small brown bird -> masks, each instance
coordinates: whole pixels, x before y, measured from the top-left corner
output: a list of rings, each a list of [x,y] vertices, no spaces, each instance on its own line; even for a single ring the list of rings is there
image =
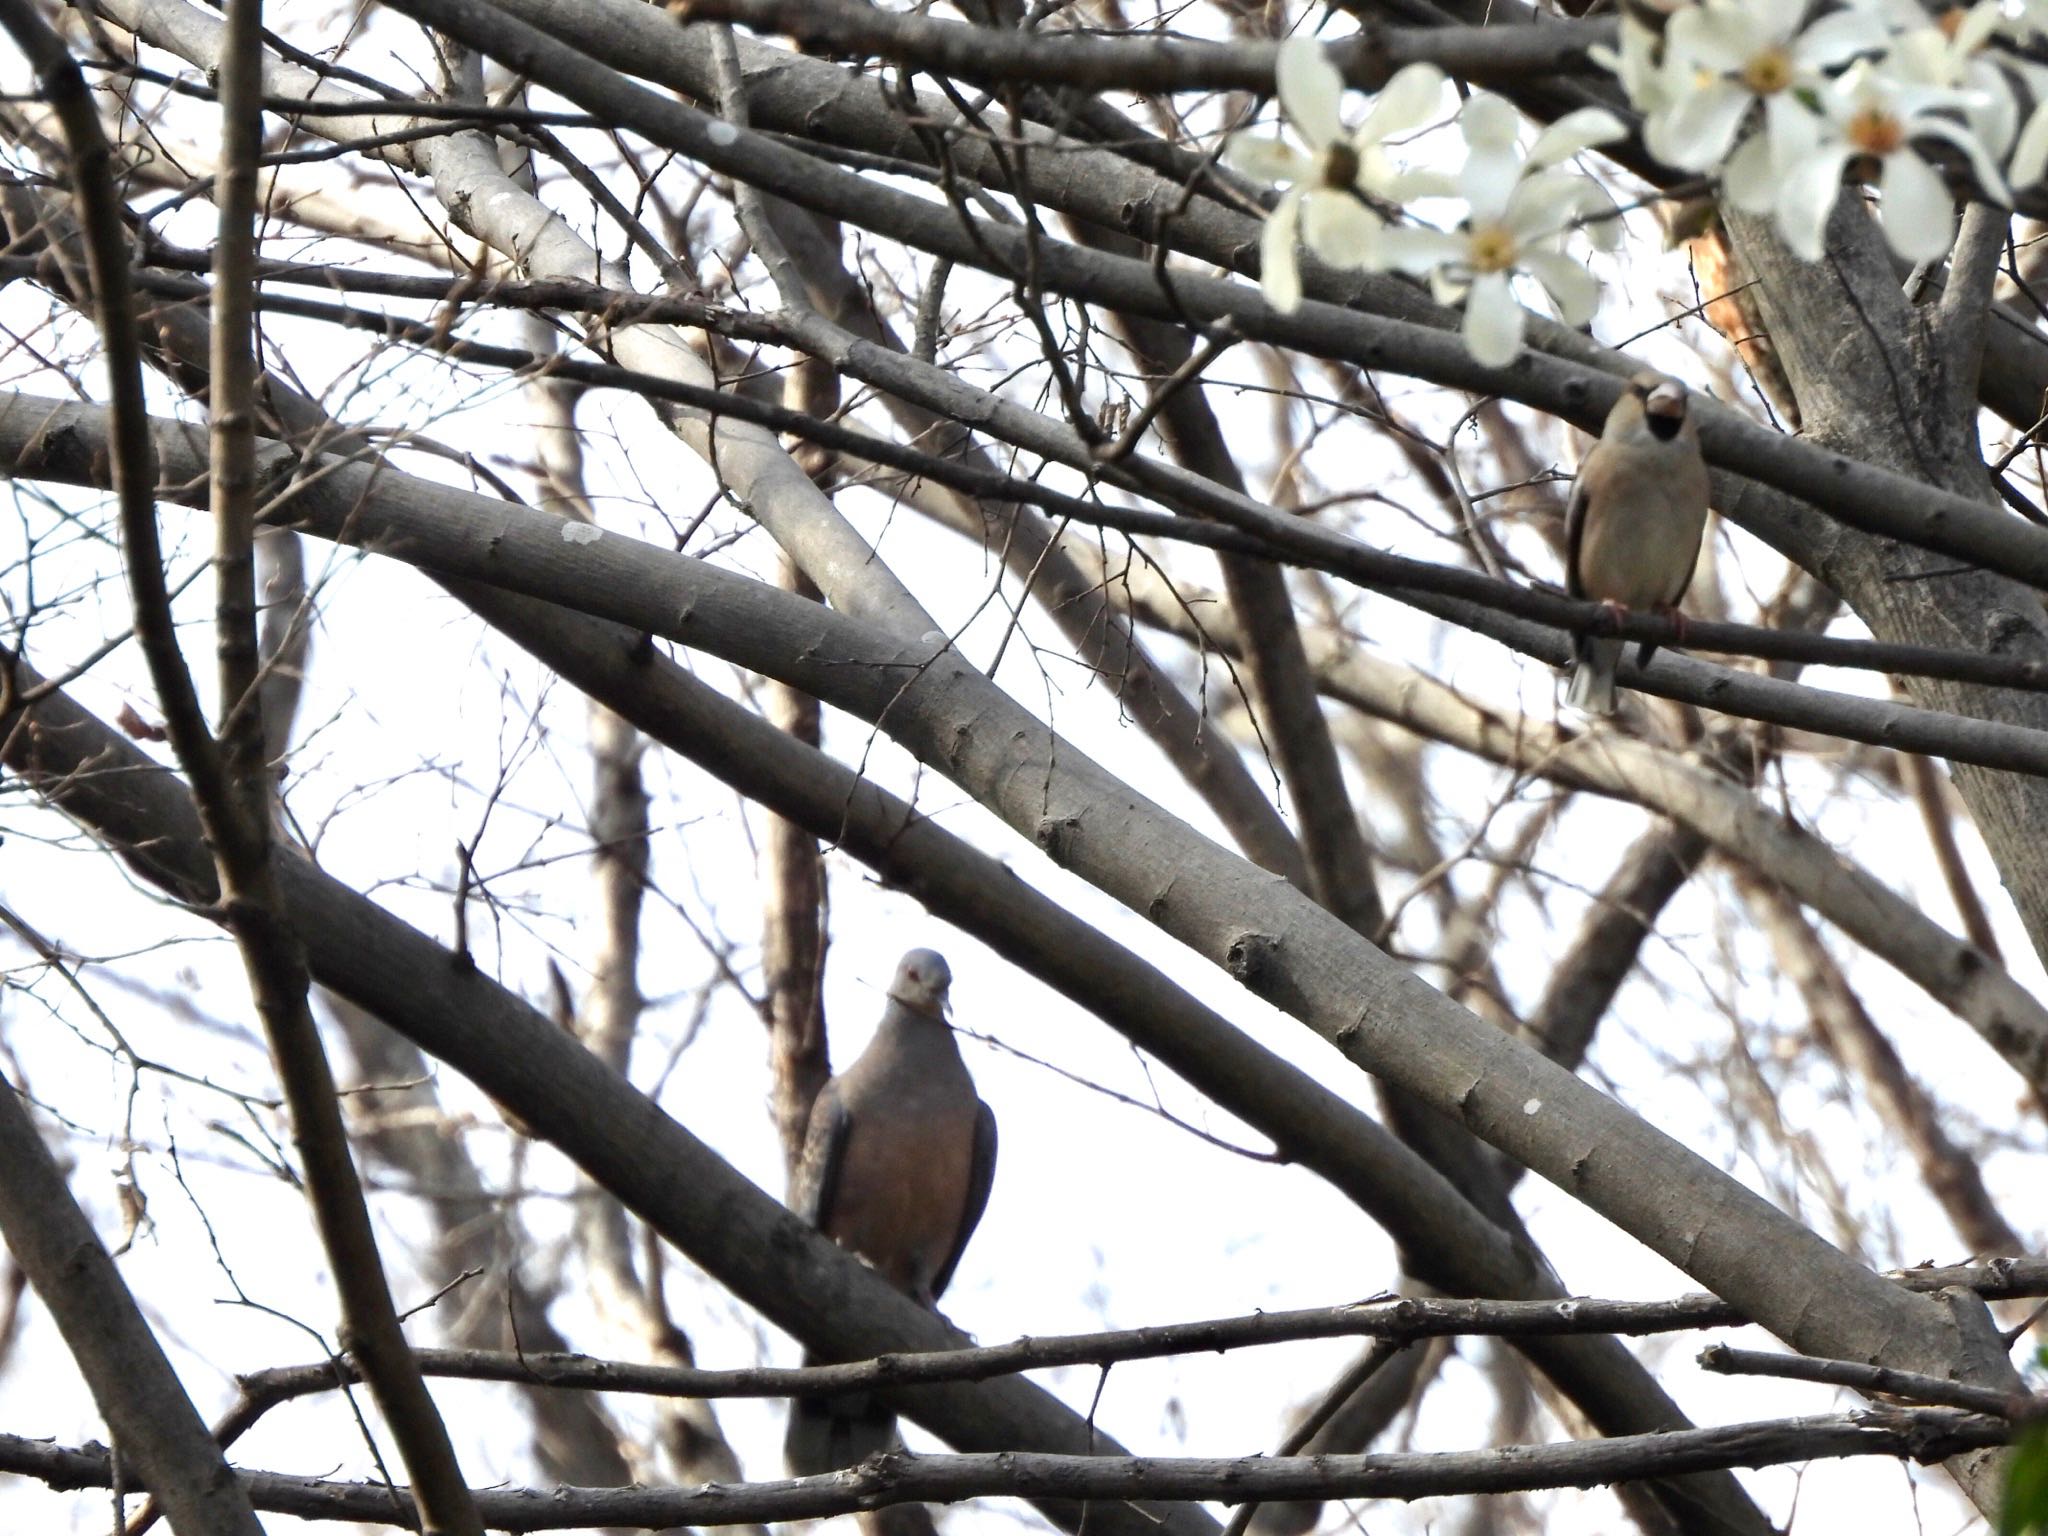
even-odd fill
[[[929,1308],[943,1293],[988,1202],[997,1150],[993,1112],[979,1099],[947,1019],[951,975],[945,959],[930,949],[915,949],[903,955],[891,984],[882,1023],[861,1057],[818,1092],[787,1204],[810,1224],[863,1258],[885,1279]],[[792,1400],[784,1454],[792,1476],[817,1475],[857,1463],[893,1444],[896,1414],[869,1393]]]
[[[1673,615],[1692,578],[1708,510],[1709,482],[1684,384],[1660,373],[1646,371],[1635,375],[1606,418],[1601,438],[1586,455],[1573,488],[1567,511],[1567,584],[1571,596],[1599,601],[1621,612],[1647,606]],[[1566,702],[1598,716],[1615,712],[1615,672],[1625,644],[1617,639],[1579,634],[1574,642],[1576,660]],[[1639,646],[1638,665],[1647,664],[1656,647],[1646,642]]]

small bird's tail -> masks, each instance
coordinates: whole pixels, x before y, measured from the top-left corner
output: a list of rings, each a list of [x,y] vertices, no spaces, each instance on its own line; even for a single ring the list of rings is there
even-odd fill
[[[868,1392],[856,1392],[841,1396],[794,1398],[791,1402],[784,1449],[786,1467],[792,1477],[820,1475],[854,1465],[894,1445],[896,1414]],[[803,1363],[808,1366],[826,1363],[807,1353]]]
[[[1567,703],[1590,714],[1604,717],[1613,715],[1617,708],[1615,674],[1626,642],[1617,639],[1582,636],[1575,640],[1576,659],[1567,694]]]

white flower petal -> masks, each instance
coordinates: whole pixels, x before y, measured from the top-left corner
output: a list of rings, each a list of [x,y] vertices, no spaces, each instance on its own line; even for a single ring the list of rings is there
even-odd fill
[[[1972,131],[1992,158],[2002,157],[2011,149],[2019,129],[2019,106],[2004,71],[1985,61],[1972,61],[1968,79],[1983,99],[1978,105],[1967,110],[1966,117]]]
[[[1818,261],[1823,251],[1826,224],[1840,193],[1842,173],[1851,155],[1848,145],[1832,140],[1784,171],[1776,203],[1776,225],[1787,246],[1804,260]]]
[[[1552,171],[1531,175],[1516,185],[1499,220],[1520,245],[1563,231],[1587,209],[1586,190],[1590,183],[1587,179],[1571,173]]]
[[[1324,261],[1339,268],[1366,269],[1378,265],[1378,239],[1382,226],[1381,219],[1351,195],[1326,189],[1309,190],[1303,201],[1300,230],[1303,242]]]
[[[2009,169],[2011,187],[2018,188],[2030,187],[2040,180],[2048,166],[2048,100],[2037,107],[2020,133],[2012,154]]]
[[[1300,307],[1302,294],[1296,250],[1302,194],[1299,189],[1290,189],[1266,218],[1261,234],[1261,289],[1268,303],[1281,313],[1292,313]]]
[[[1895,35],[1890,39],[1884,63],[1886,70],[1899,78],[1932,85],[1954,84],[1955,68],[1946,37],[1934,27],[1920,26]]]
[[[1820,19],[1801,33],[1793,47],[1795,62],[1809,70],[1821,70],[1840,65],[1861,53],[1873,52],[1886,46],[1888,31],[1882,19],[1873,12],[1852,7]]]
[[[1477,92],[1469,98],[1460,112],[1458,120],[1463,137],[1471,148],[1512,149],[1516,143],[1519,119],[1514,109],[1504,98],[1489,92]]]
[[[1964,109],[1979,104],[1980,97],[1973,91],[1921,83],[1887,71],[1867,59],[1857,59],[1819,94],[1823,110],[1839,124],[1860,112],[1876,110],[1909,120],[1939,109]]]
[[[1532,169],[1540,169],[1557,164],[1593,146],[1614,142],[1627,136],[1627,127],[1609,111],[1595,107],[1578,109],[1558,119],[1539,134],[1526,159],[1526,164]]]
[[[1962,55],[1974,54],[1990,40],[2004,19],[2003,8],[1999,0],[1979,0],[1978,4],[1970,7],[1957,27],[1952,40],[1955,50]]]
[[[1911,123],[1911,131],[1917,135],[1924,134],[1943,139],[1961,149],[1969,160],[1980,191],[1986,199],[2004,206],[2010,206],[2012,199],[2003,174],[1978,138],[1966,128],[1939,117],[1925,117]],[[1902,157],[1894,154],[1890,159],[1895,160]]]
[[[1590,178],[1583,181],[1575,216],[1583,233],[1587,235],[1597,249],[1610,252],[1619,249],[1625,236],[1625,223],[1618,206],[1605,188]]]
[[[1721,169],[1721,190],[1724,197],[1736,208],[1746,213],[1759,215],[1769,212],[1777,200],[1781,182],[1768,137],[1763,133],[1755,133],[1745,140],[1727,160]]]
[[[1808,8],[1808,0],[1743,0],[1739,8],[1748,16],[1759,40],[1782,43],[1790,40],[1800,27]]]
[[[1540,282],[1556,305],[1560,316],[1567,325],[1578,327],[1586,325],[1597,311],[1601,293],[1601,283],[1583,263],[1557,252],[1533,251],[1524,253],[1522,264]]]
[[[1947,253],[1953,243],[1955,224],[1953,197],[1938,172],[1908,148],[1885,158],[1880,180],[1882,222],[1889,245],[1903,259],[1914,262],[1933,261]]]
[[[1658,110],[1667,105],[1671,94],[1669,83],[1671,73],[1661,62],[1661,37],[1628,11],[1624,9],[1619,19],[1619,49],[1610,49],[1596,45],[1587,52],[1594,63],[1615,73],[1632,105],[1645,112]]]
[[[1433,272],[1465,260],[1469,248],[1462,236],[1435,229],[1411,226],[1393,226],[1382,229],[1378,238],[1379,259],[1386,267],[1416,275]]]
[[[2048,5],[2041,0],[2020,0],[2019,13],[2007,26],[2008,33],[2023,42],[2042,32],[2048,32]]]
[[[1724,159],[1754,98],[1731,81],[1716,80],[1680,98],[1659,123],[1657,158],[1677,168],[1695,171],[1711,170]]]
[[[1462,333],[1469,351],[1484,366],[1499,368],[1510,364],[1520,352],[1526,314],[1513,298],[1508,275],[1501,273],[1487,273],[1475,278],[1466,297]]]
[[[1342,78],[1318,41],[1308,36],[1294,36],[1281,43],[1276,63],[1276,86],[1284,114],[1312,147],[1321,150],[1341,137]]]
[[[1467,203],[1473,223],[1489,223],[1498,220],[1521,180],[1523,167],[1518,151],[1511,146],[1503,149],[1480,146],[1472,148],[1457,175],[1457,193]]]
[[[1642,137],[1646,150],[1657,163],[1677,168],[1682,151],[1672,142],[1668,129],[1669,121],[1679,102],[1673,102],[1647,113],[1642,122]]]
[[[1755,27],[1738,7],[1694,5],[1681,9],[1666,27],[1666,54],[1687,68],[1707,70],[1718,74],[1739,71],[1759,43]]]
[[[1765,103],[1765,132],[1773,162],[1780,167],[1788,166],[1816,150],[1820,143],[1825,129],[1825,119],[1788,93],[1770,97]]]
[[[1403,170],[1378,176],[1365,188],[1392,202],[1404,205],[1426,198],[1449,198],[1457,196],[1457,180],[1447,173],[1429,170]]]
[[[1927,24],[1930,8],[1922,6],[1918,0],[1851,0],[1852,8],[1876,17],[1892,30],[1903,30]]]
[[[1459,193],[1468,203],[1474,222],[1486,222],[1496,218],[1523,172],[1523,160],[1517,144],[1519,119],[1513,107],[1497,95],[1480,91],[1467,100],[1458,120],[1468,151],[1459,173]]]
[[[1293,182],[1309,178],[1314,170],[1314,160],[1284,139],[1248,132],[1233,133],[1226,142],[1223,159],[1228,166],[1253,180],[1276,183]]]
[[[1354,137],[1357,144],[1376,144],[1429,122],[1439,114],[1446,80],[1443,72],[1433,64],[1417,63],[1403,67],[1387,81]]]

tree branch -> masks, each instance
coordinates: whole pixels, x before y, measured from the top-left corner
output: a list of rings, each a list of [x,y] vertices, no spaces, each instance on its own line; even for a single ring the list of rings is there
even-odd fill
[[[983,1497],[1020,1497],[1039,1502],[1088,1500],[1100,1520],[1129,1500],[1405,1499],[1599,1485],[1715,1469],[1769,1466],[1851,1456],[1909,1457],[1925,1461],[2009,1442],[2013,1427],[1996,1419],[1944,1409],[1919,1409],[1763,1421],[1666,1434],[1465,1452],[1211,1460],[1008,1453],[965,1456],[885,1455],[843,1472],[777,1483],[673,1489],[501,1490],[479,1493],[478,1507],[491,1529],[524,1532],[603,1526],[656,1528],[813,1519],[907,1502],[951,1503]],[[258,1506],[311,1519],[390,1522],[392,1493],[381,1488],[246,1472],[241,1479]],[[104,1485],[112,1471],[104,1453],[0,1436],[0,1469],[65,1487]]]
[[[2048,1412],[2048,1399],[2024,1392],[1999,1393],[1945,1379],[1851,1361],[1814,1359],[1738,1349],[1720,1343],[1705,1347],[1696,1358],[1703,1369],[1720,1374],[1762,1376],[1848,1386],[1866,1394],[1890,1394],[1923,1403],[1951,1406],[1973,1413],[2003,1418],[2016,1424],[2034,1421]]]
[[[123,1465],[134,1471],[181,1531],[218,1532],[226,1536],[263,1536],[247,1493],[236,1481],[116,1268],[75,1200],[12,1083],[0,1082],[0,1235],[56,1322],[108,1427]],[[99,1486],[108,1485],[110,1456],[98,1453]]]
[[[988,83],[1033,83],[1073,90],[1272,92],[1278,43],[1250,40],[1212,42],[1166,37],[1089,35],[962,24],[919,15],[878,11],[848,0],[690,0],[685,15],[692,21],[734,21],[754,31],[787,35],[811,54],[885,59],[967,80]],[[1478,84],[1576,71],[1597,75],[1599,68],[1586,56],[1589,47],[1613,43],[1613,24],[1594,21],[1557,21],[1543,26],[1369,28],[1364,34],[1330,44],[1331,59],[1352,87],[1373,90],[1406,63],[1427,61]]]

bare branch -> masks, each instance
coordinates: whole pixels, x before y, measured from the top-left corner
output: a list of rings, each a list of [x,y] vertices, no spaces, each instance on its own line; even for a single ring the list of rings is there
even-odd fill
[[[1768,1466],[1850,1456],[1936,1458],[2007,1443],[2013,1428],[1998,1420],[1941,1408],[1774,1420],[1659,1435],[1459,1453],[1199,1460],[1005,1453],[975,1456],[888,1455],[831,1475],[733,1488],[486,1491],[477,1499],[489,1527],[518,1533],[599,1525],[654,1528],[819,1518],[906,1502],[950,1502],[1003,1495],[1043,1501],[1090,1500],[1100,1519],[1130,1500],[1235,1500],[1303,1497],[1401,1499],[1595,1485],[1715,1469]],[[257,1473],[241,1475],[252,1500],[264,1508],[315,1519],[389,1521],[391,1495],[382,1489]],[[111,1469],[104,1454],[0,1436],[0,1469],[71,1486],[106,1481]]]
[[[0,1080],[0,1223],[9,1250],[56,1320],[121,1454],[181,1529],[259,1536],[262,1530],[246,1491],[237,1483],[121,1277],[75,1201],[11,1081]],[[111,1480],[110,1458],[103,1451],[97,1458],[101,1486]]]

